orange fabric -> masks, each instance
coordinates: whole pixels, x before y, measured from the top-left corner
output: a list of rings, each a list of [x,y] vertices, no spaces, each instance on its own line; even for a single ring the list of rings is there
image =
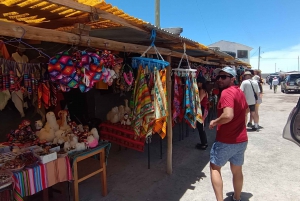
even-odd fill
[[[108,89],[108,84],[103,82],[101,79],[100,81],[95,84],[95,88],[98,89]]]
[[[64,158],[59,158],[55,160],[48,163],[46,163],[47,173],[48,183],[48,187],[55,185],[57,183],[61,182],[68,181],[68,177],[66,159]]]
[[[5,45],[1,39],[0,41],[0,51],[5,59],[9,59],[10,57],[10,55]]]

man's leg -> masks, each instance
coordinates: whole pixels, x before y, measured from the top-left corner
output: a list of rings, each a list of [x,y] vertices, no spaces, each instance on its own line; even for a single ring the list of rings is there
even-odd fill
[[[241,197],[241,193],[243,184],[243,179],[242,166],[239,166],[233,165],[231,162],[230,165],[233,177],[234,196],[235,201],[236,200],[240,200]]]
[[[256,104],[255,107],[255,112],[257,116],[257,122],[259,126],[259,112],[258,114],[260,104]]]
[[[210,163],[210,168],[211,180],[216,197],[217,201],[223,201],[223,183],[221,173],[221,167],[216,165],[212,163]]]
[[[245,118],[245,123],[247,126],[248,115],[250,111],[250,109],[248,108],[246,109]],[[250,118],[251,120],[251,116],[250,114]]]
[[[250,114],[251,114],[254,121],[254,127],[257,128],[258,128],[258,116],[256,112],[254,111],[256,110],[250,112]]]

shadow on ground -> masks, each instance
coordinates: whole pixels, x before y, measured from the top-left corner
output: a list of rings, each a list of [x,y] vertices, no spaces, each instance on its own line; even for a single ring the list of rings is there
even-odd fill
[[[241,200],[244,201],[249,201],[252,196],[253,198],[253,194],[245,192],[242,192],[241,195]],[[226,201],[230,201],[234,200],[232,198],[233,192],[230,192],[226,193],[226,195],[227,197],[223,200]]]

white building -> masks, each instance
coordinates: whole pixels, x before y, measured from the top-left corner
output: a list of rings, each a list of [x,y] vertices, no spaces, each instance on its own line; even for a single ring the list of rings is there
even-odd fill
[[[222,40],[220,41],[207,46],[210,47],[210,48],[222,51],[235,53],[235,57],[240,60],[242,61],[250,64],[250,52],[253,48],[250,47],[245,45],[234,42],[226,41]]]

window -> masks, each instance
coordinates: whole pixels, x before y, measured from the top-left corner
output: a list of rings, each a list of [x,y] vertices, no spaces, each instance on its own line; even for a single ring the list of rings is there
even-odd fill
[[[246,59],[248,58],[248,51],[246,50],[237,50],[237,58],[241,58]]]

